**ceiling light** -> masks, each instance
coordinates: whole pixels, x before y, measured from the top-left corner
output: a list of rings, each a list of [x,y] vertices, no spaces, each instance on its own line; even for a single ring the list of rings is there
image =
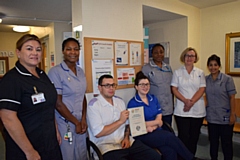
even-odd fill
[[[0,17],[0,22],[1,24],[2,20]]]
[[[26,32],[30,31],[30,27],[26,26],[15,26],[14,28],[13,26],[13,31],[18,32]]]

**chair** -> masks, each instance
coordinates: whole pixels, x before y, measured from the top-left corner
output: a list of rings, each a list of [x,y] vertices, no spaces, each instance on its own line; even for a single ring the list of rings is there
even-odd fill
[[[96,145],[89,139],[89,137],[86,138],[87,149],[89,160],[103,160],[103,157],[100,151]],[[163,122],[162,128],[165,130],[166,130],[174,134],[175,134],[173,129],[167,122]],[[152,149],[156,150],[160,155],[161,153],[161,152],[155,148]]]
[[[239,118],[240,118],[240,108],[239,103],[240,105],[240,99],[239,98],[235,98],[235,110],[237,118]],[[235,132],[233,133],[240,133],[240,124],[239,119],[237,119],[237,120],[234,125],[233,131]]]

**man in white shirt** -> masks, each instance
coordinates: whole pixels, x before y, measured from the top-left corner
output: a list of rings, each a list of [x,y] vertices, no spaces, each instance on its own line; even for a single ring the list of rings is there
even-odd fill
[[[116,85],[111,75],[104,75],[99,78],[98,84],[98,88],[100,92],[99,96],[92,99],[89,103],[87,109],[87,119],[89,127],[88,129],[89,133],[90,140],[94,142],[98,147],[103,155],[104,160],[147,160],[160,160],[161,156],[157,152],[145,145],[139,141],[134,141],[130,134],[129,125],[126,124],[129,114],[126,108],[124,101],[118,97],[114,96],[115,92]]]

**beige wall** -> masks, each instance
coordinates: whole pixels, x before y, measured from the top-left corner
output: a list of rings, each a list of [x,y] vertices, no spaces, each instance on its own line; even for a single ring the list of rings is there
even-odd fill
[[[13,68],[15,65],[16,60],[17,62],[16,49],[16,43],[19,38],[24,34],[20,33],[6,32],[0,32],[0,51],[5,51],[10,52],[10,51],[14,53],[14,56],[13,57],[9,57],[9,69]]]
[[[82,24],[83,28],[82,37],[93,37],[106,38],[121,39],[142,41],[143,37],[142,32],[143,27],[142,10],[142,6],[145,5],[157,8],[171,12],[183,15],[187,17],[187,28],[186,35],[184,41],[186,42],[185,47],[189,46],[193,46],[200,51],[200,10],[196,8],[175,0],[130,0],[132,1],[127,0],[78,0],[73,0],[71,5],[81,7],[78,3],[81,1],[82,3],[82,12],[76,14],[72,11],[73,20],[73,24]],[[118,90],[117,94],[122,97],[126,103],[134,94],[134,89],[125,89],[123,90]],[[77,16],[80,16],[78,23],[78,22]],[[78,14],[82,14],[81,16]],[[174,61],[171,63],[175,63]]]
[[[204,9],[201,10],[201,50],[200,61],[202,68],[205,72],[207,74],[209,74],[207,69],[206,64],[208,58],[211,54],[215,53],[221,57],[221,61],[222,65],[221,71],[225,73],[225,36],[227,33],[234,32],[240,32],[240,1],[236,1],[238,2],[227,3],[229,4],[221,5]],[[240,97],[240,77],[233,77],[238,94],[237,93],[236,97]]]

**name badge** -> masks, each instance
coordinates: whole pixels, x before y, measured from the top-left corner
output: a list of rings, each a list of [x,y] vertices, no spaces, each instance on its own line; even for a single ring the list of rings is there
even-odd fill
[[[31,96],[33,104],[36,104],[41,103],[46,101],[43,93],[37,93],[39,94],[35,94]]]

